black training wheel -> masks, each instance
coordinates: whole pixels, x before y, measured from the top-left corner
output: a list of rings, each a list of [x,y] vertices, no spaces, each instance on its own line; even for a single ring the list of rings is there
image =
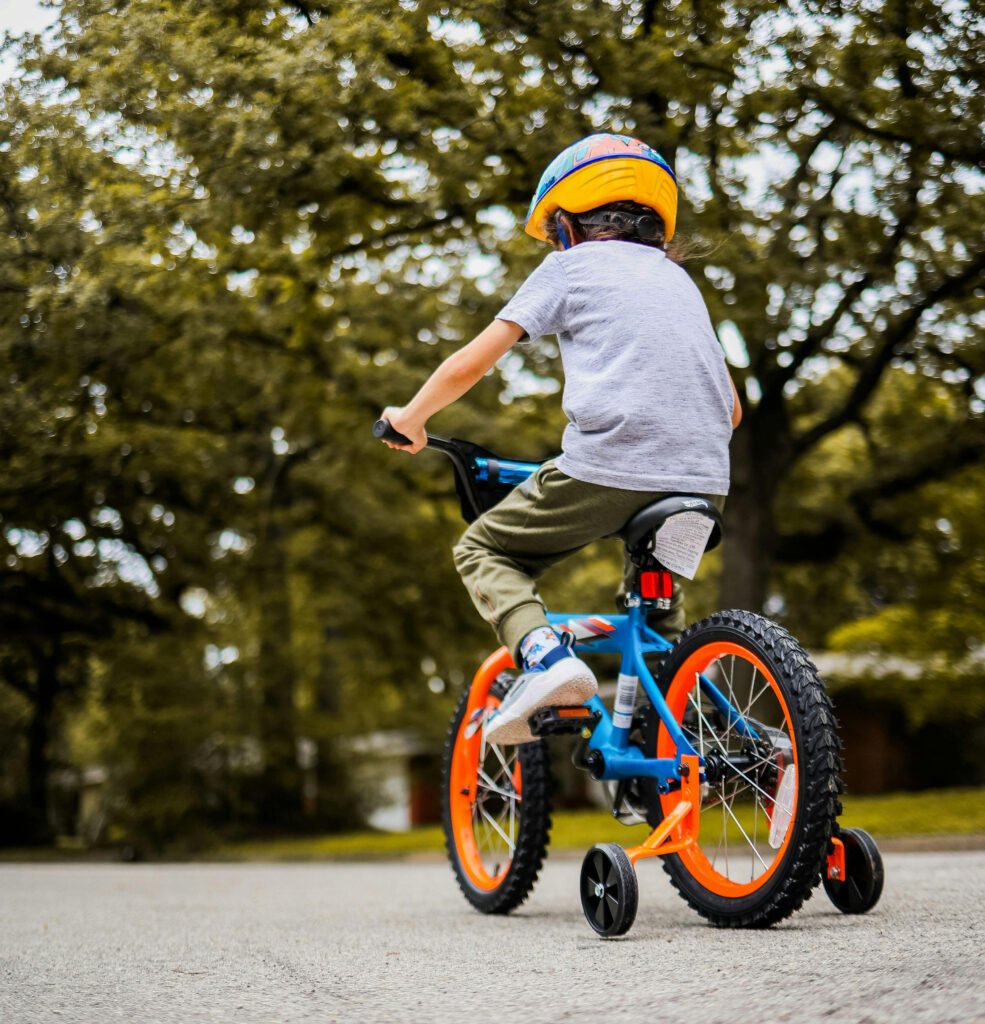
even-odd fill
[[[848,828],[838,830],[837,836],[845,846],[845,879],[830,879],[825,872],[823,883],[826,893],[836,907],[844,914],[864,914],[875,906],[881,895],[884,882],[884,869],[881,855],[875,842],[869,834],[862,829]]]
[[[616,843],[603,843],[590,848],[584,859],[581,872],[581,900],[586,919],[595,932],[607,938],[625,934],[634,922],[638,905],[638,887],[635,869],[624,849]]]

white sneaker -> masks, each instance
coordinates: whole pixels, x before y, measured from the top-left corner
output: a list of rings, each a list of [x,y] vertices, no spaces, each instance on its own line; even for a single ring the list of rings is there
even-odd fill
[[[498,744],[520,744],[538,739],[530,730],[529,719],[537,711],[546,707],[580,705],[599,692],[597,682],[592,670],[577,657],[570,655],[559,659],[546,669],[536,667],[519,676],[500,705],[486,720],[486,740]]]

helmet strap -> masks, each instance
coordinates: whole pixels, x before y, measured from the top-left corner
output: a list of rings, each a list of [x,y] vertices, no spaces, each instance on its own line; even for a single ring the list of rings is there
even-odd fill
[[[571,248],[572,242],[570,235],[565,225],[562,220],[561,213],[555,214],[555,225],[557,232],[558,240],[563,250],[567,250]]]
[[[640,240],[648,240],[662,238],[664,225],[662,219],[654,213],[637,213],[621,210],[597,210],[578,217],[579,223],[587,226],[606,227],[632,231]]]

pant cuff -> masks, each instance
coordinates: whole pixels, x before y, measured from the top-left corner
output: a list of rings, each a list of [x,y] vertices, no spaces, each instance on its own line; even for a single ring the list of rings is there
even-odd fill
[[[522,661],[519,651],[521,641],[532,630],[549,625],[543,606],[536,602],[527,602],[511,610],[498,624],[497,632],[502,643],[511,651],[517,668],[522,668]]]

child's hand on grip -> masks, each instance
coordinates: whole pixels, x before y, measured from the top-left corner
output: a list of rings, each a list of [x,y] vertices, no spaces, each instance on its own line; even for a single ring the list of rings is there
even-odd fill
[[[381,414],[383,419],[387,420],[394,429],[408,438],[413,442],[409,447],[383,440],[390,448],[416,454],[426,446],[427,439],[424,425],[415,423],[406,416],[403,407],[386,407]]]

